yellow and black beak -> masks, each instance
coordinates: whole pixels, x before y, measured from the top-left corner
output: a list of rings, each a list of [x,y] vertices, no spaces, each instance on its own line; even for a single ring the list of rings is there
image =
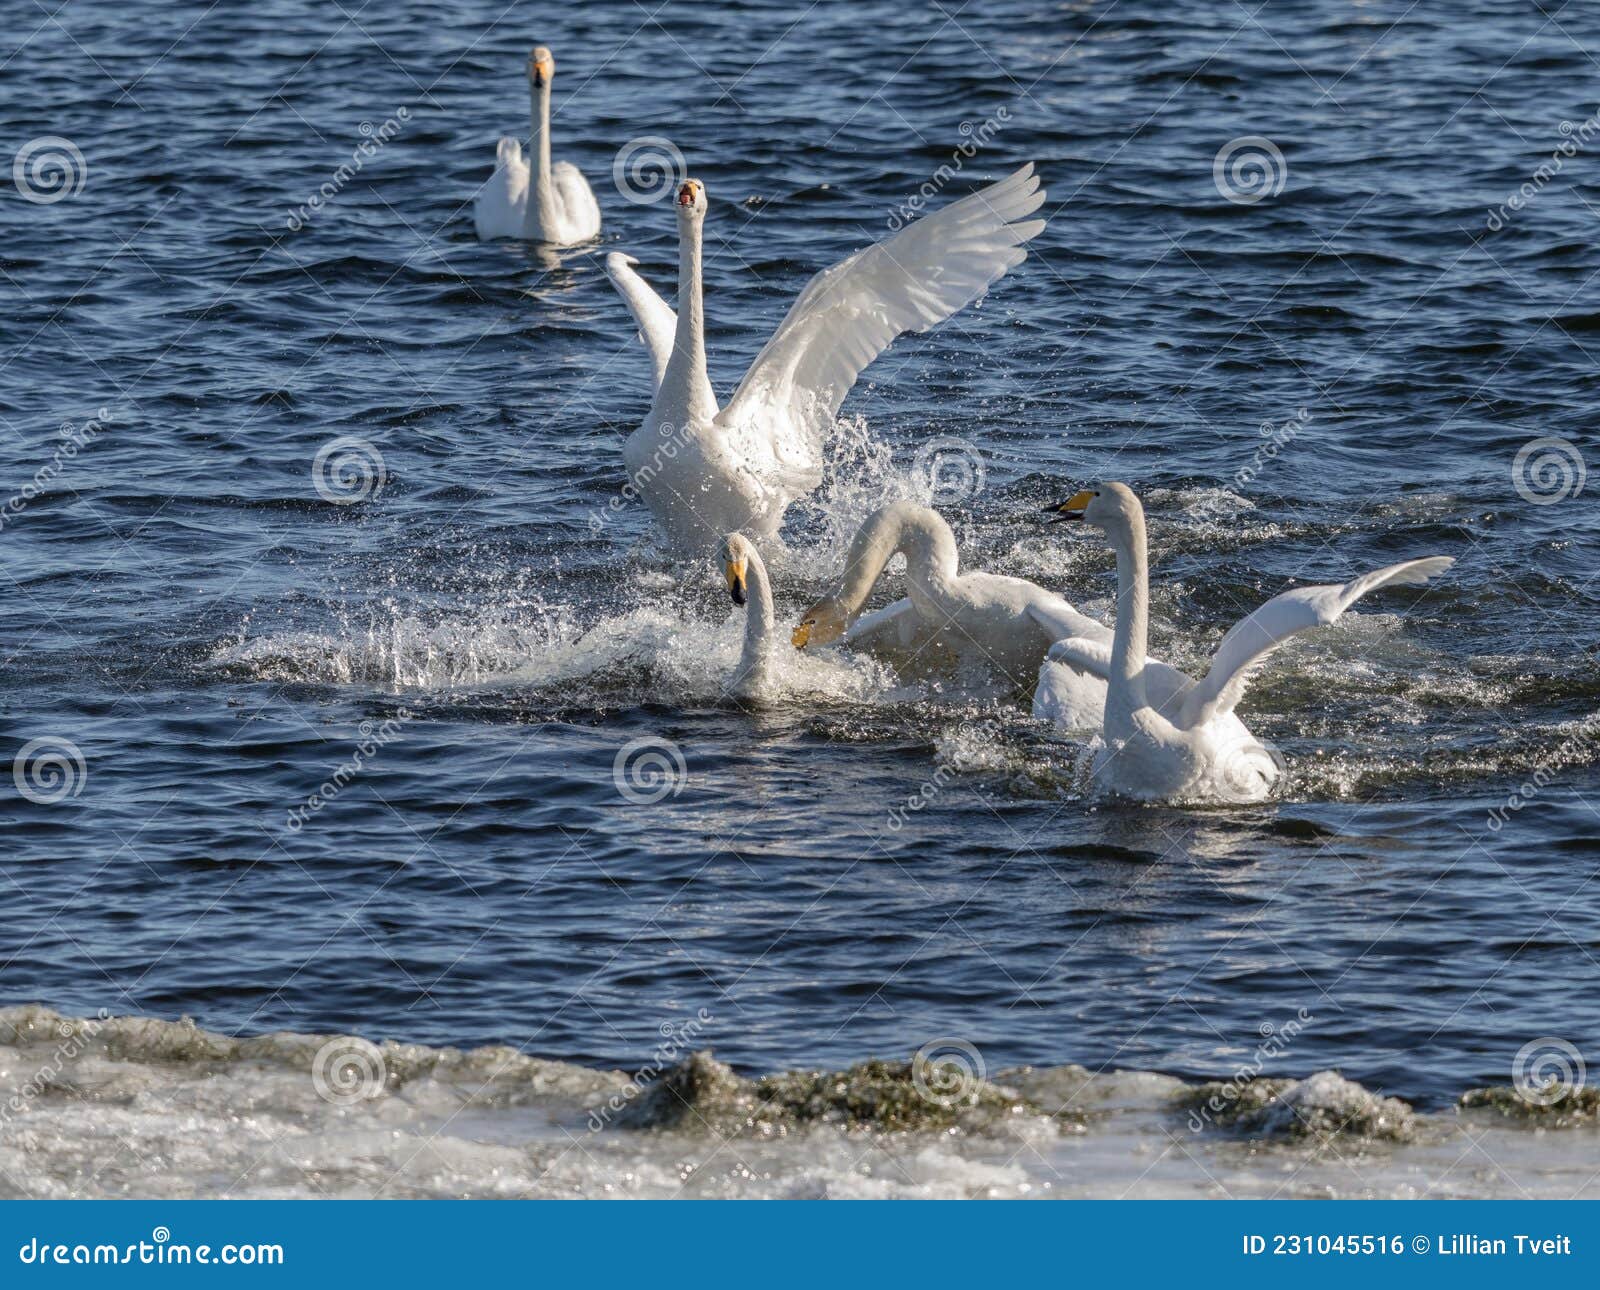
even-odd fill
[[[1081,521],[1084,517],[1084,511],[1097,494],[1089,490],[1082,490],[1075,494],[1065,502],[1045,507],[1045,511],[1056,516],[1051,522],[1056,523],[1067,521]]]
[[[736,605],[743,606],[747,604],[746,563],[743,559],[736,561],[725,561],[725,575],[730,596]]]
[[[794,628],[791,638],[792,646],[797,649],[804,649],[808,643],[811,632],[815,624],[815,619],[806,619]]]

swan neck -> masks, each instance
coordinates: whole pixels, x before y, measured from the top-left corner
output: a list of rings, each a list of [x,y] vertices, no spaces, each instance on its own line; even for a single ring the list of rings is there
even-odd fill
[[[898,552],[906,554],[909,579],[936,599],[946,592],[957,576],[958,554],[952,532],[936,514],[923,508],[894,503],[875,512],[861,528],[851,546],[838,599],[846,613],[853,616],[860,611],[889,560]]]
[[[663,406],[684,412],[688,421],[710,420],[716,411],[711,395],[706,363],[702,269],[702,220],[682,219],[680,225],[679,284],[677,319],[672,353],[657,398],[671,400]]]
[[[547,78],[543,84],[530,83],[532,125],[530,143],[530,193],[525,219],[530,235],[543,235],[554,227],[556,220],[551,174],[550,119],[551,81]]]
[[[747,599],[745,631],[737,684],[741,689],[762,682],[770,665],[777,628],[775,609],[767,572],[759,554],[751,552],[746,561],[746,589]]]
[[[1114,707],[1126,712],[1148,705],[1144,672],[1147,656],[1148,618],[1148,578],[1146,533],[1142,514],[1130,518],[1127,531],[1116,538],[1118,581],[1116,624],[1112,647],[1110,689],[1107,707],[1108,719]]]

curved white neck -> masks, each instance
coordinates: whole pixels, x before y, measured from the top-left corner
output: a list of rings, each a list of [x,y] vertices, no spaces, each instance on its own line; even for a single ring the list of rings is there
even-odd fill
[[[658,420],[681,419],[686,426],[711,421],[717,410],[707,373],[706,360],[702,274],[702,236],[703,218],[680,218],[680,252],[678,306],[673,348],[652,409]]]
[[[852,618],[861,609],[887,562],[898,552],[906,555],[908,579],[914,591],[939,604],[949,599],[958,576],[959,555],[954,535],[945,521],[929,508],[903,502],[887,505],[871,515],[858,532],[847,555],[845,574],[837,599]]]
[[[558,220],[551,180],[550,122],[551,81],[547,78],[541,86],[530,78],[531,120],[529,190],[524,217],[524,236],[533,240],[550,240]]]
[[[759,554],[751,550],[746,561],[746,621],[741,657],[733,688],[739,692],[747,692],[764,684],[771,663],[776,633],[776,615],[767,572]]]
[[[1148,705],[1145,677],[1148,628],[1148,577],[1146,532],[1142,509],[1129,516],[1127,532],[1111,534],[1117,558],[1118,578],[1117,609],[1105,719],[1108,733],[1117,734],[1116,725],[1130,722],[1132,713]]]

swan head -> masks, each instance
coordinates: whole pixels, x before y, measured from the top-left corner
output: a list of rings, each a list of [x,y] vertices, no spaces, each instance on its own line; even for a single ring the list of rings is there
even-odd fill
[[[818,601],[804,611],[800,622],[794,629],[791,639],[795,648],[803,649],[810,645],[823,645],[837,640],[844,635],[850,624],[850,617],[845,608],[836,598],[829,596]]]
[[[697,179],[687,178],[680,185],[675,199],[680,220],[690,220],[703,218],[707,208],[706,192],[703,184]]]
[[[541,45],[531,51],[528,62],[528,74],[530,82],[536,87],[548,86],[552,81],[555,68],[553,56],[549,48]]]
[[[1046,507],[1046,511],[1054,515],[1053,523],[1068,521],[1085,523],[1110,535],[1124,535],[1132,532],[1143,516],[1142,506],[1136,494],[1126,485],[1119,482],[1110,482],[1080,491],[1063,503]]]
[[[748,540],[740,534],[732,534],[724,540],[721,553],[728,590],[734,605],[744,606],[748,603],[747,584],[747,569],[753,550]]]

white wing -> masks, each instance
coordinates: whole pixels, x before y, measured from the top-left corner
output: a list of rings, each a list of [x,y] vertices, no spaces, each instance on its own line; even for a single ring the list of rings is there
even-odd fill
[[[1096,729],[1102,725],[1111,664],[1111,632],[1092,620],[1085,619],[1098,633],[1091,636],[1073,636],[1058,640],[1050,649],[1040,668],[1033,704],[1033,715],[1069,730]],[[1159,660],[1147,659],[1145,670],[1146,696],[1152,707],[1169,718],[1183,697],[1196,684],[1188,674]]]
[[[847,646],[868,651],[905,651],[913,648],[924,634],[920,617],[908,598],[902,598],[882,608],[857,618],[848,629],[842,639]]]
[[[1069,731],[1094,731],[1103,724],[1105,699],[1108,687],[1109,651],[1101,642],[1069,637],[1053,645],[1040,667],[1032,707],[1033,716]]]
[[[597,202],[587,182],[579,170],[570,162],[560,161],[552,165],[551,178],[558,203],[562,211],[563,233],[568,244],[587,240],[598,235],[600,228],[600,214]]]
[[[778,460],[802,466],[814,462],[817,439],[827,428],[861,371],[902,333],[929,329],[981,296],[993,282],[1026,257],[1023,244],[1046,227],[1044,220],[1025,220],[1045,199],[1030,163],[1007,178],[914,222],[894,236],[861,251],[812,278],[754,362],[718,420],[728,427],[757,427],[771,437]]]
[[[1025,610],[1051,641],[1062,641],[1071,638],[1079,638],[1093,642],[1105,642],[1108,648],[1113,635],[1112,631],[1100,622],[1081,613],[1061,598],[1051,595],[1043,595],[1030,602]]]
[[[639,261],[620,252],[612,252],[606,256],[606,271],[609,279],[627,304],[638,326],[640,335],[649,353],[653,371],[653,388],[658,389],[664,376],[672,350],[677,321],[674,311],[632,268]]]
[[[519,141],[512,137],[503,137],[498,141],[496,168],[477,196],[474,206],[475,229],[480,240],[521,237],[528,185],[528,169],[523,160]]]
[[[1207,674],[1186,697],[1179,724],[1187,729],[1231,712],[1241,698],[1252,674],[1270,653],[1296,633],[1335,622],[1357,599],[1384,586],[1423,584],[1455,563],[1451,557],[1433,557],[1395,564],[1363,575],[1345,584],[1309,586],[1282,593],[1265,603],[1231,628],[1217,648]]]

